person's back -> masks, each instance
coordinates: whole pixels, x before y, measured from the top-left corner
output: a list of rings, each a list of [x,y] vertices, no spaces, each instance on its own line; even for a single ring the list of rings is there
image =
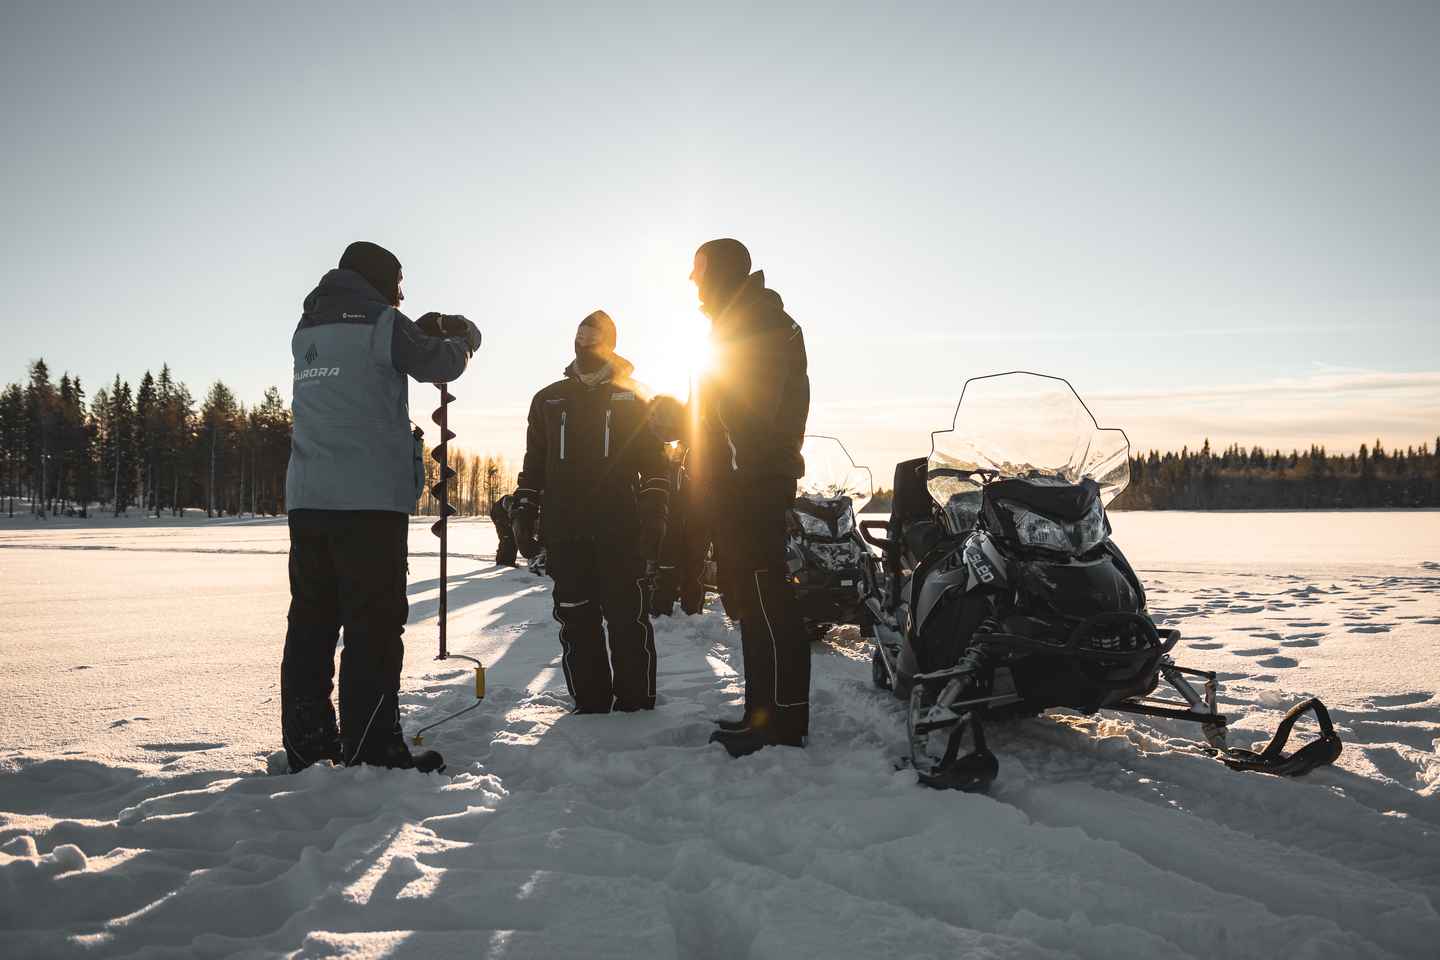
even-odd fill
[[[403,650],[400,638],[408,615],[406,588],[408,518],[424,486],[420,441],[410,430],[407,376],[432,383],[460,377],[481,336],[464,317],[427,313],[417,325],[400,312],[402,267],[393,254],[373,244],[355,243],[305,300],[303,315],[291,338],[295,380],[292,450],[287,472],[291,601],[282,672],[282,735],[292,771],[322,760],[397,766],[419,765],[406,748],[398,724],[398,692]],[[339,725],[330,701],[336,645],[343,625],[346,641],[341,663]],[[422,762],[439,766],[438,754]]]

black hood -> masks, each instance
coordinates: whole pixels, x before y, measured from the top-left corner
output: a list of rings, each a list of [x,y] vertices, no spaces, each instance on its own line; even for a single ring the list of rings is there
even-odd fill
[[[607,375],[596,383],[625,383],[629,381],[634,370],[634,364],[617,354],[613,354],[608,357],[605,366]],[[572,361],[564,370],[565,376],[577,380],[581,380],[581,374],[577,366],[577,361]]]
[[[748,276],[739,287],[724,309],[713,315],[716,328],[723,333],[743,322],[743,318],[754,318],[768,311],[754,310],[754,306],[763,306],[776,312],[783,311],[784,305],[779,293],[765,286],[765,279],[763,271],[757,271]]]
[[[345,321],[346,306],[369,317],[391,304],[364,277],[352,270],[336,268],[324,274],[317,285],[304,299],[301,326],[307,326],[322,322]]]

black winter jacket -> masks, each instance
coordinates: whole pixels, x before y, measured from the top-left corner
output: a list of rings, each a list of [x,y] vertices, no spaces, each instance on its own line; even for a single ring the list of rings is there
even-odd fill
[[[786,312],[779,294],[765,287],[763,272],[755,272],[744,283],[730,303],[713,317],[711,373],[701,382],[701,467],[707,481],[723,481],[728,472],[743,484],[771,477],[798,479],[805,471],[800,451],[808,417],[810,393],[804,337],[800,327]]]
[[[591,387],[581,381],[573,364],[566,371],[566,377],[542,389],[534,397],[529,412],[526,451],[516,493],[517,499],[539,499],[547,545],[589,539],[626,552],[641,551],[640,536],[642,522],[650,531],[665,529],[669,495],[668,462],[661,442],[649,425],[649,402],[629,375],[633,367],[618,357],[612,362],[613,376]]]

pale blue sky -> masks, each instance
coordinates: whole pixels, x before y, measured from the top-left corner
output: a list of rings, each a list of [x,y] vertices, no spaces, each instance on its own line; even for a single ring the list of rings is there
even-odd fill
[[[91,388],[167,360],[197,393],[219,376],[251,402],[272,382],[288,395],[288,343],[303,297],[351,239],[385,243],[405,262],[407,310],[463,311],[483,327],[487,344],[456,392],[461,444],[515,454],[526,401],[564,366],[574,323],[597,306],[611,311],[642,379],[683,389],[674,345],[702,324],[686,279],[694,246],[716,235],[742,238],[807,332],[815,397],[811,429],[839,434],[885,477],[896,457],[925,451],[966,376],[1020,366],[1069,376],[1107,424],[1127,427],[1138,447],[1235,440],[1286,446],[1384,436],[1404,444],[1440,433],[1440,3],[753,4],[401,4],[3,3],[0,7],[1,172],[0,289],[5,290],[2,380],[18,379],[36,355],[83,376]],[[412,406],[428,412],[431,391],[414,388]]]

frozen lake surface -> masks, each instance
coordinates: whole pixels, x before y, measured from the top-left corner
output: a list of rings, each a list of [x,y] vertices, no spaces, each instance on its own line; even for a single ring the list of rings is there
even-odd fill
[[[1229,771],[1199,753],[1189,727],[1139,718],[1048,716],[995,729],[1002,776],[988,797],[923,791],[895,762],[905,751],[901,705],[869,686],[868,649],[850,632],[816,646],[811,746],[734,761],[706,741],[712,716],[738,712],[738,635],[719,612],[657,623],[661,705],[652,716],[568,717],[546,580],[493,566],[490,524],[459,520],[452,531],[451,647],[488,663],[488,699],[432,740],[450,764],[445,776],[338,768],[269,776],[278,743],[278,666],[287,600],[284,520],[0,520],[0,924],[8,955],[650,957],[914,956],[1091,957],[1432,956],[1440,927],[1440,512],[1114,514],[1115,536],[1146,581],[1156,617],[1182,630],[1181,663],[1220,671],[1238,745],[1262,738],[1294,700],[1317,693],[1329,702],[1347,746],[1339,765],[1294,782]],[[412,524],[411,614],[403,700],[411,729],[471,702],[469,670],[434,661],[437,543],[422,520]]]

